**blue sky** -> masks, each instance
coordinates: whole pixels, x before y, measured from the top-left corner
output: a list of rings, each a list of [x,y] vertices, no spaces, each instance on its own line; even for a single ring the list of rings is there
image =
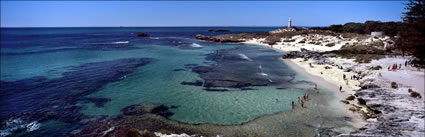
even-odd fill
[[[128,1],[124,2],[100,1],[43,1],[1,1],[1,27],[64,27],[87,26],[286,26],[288,18],[292,17],[294,26],[325,26],[333,24],[342,24],[348,22],[363,22],[367,20],[392,21],[401,21],[402,11],[403,13],[406,1],[317,1],[313,2],[301,1],[270,1],[266,2],[250,1],[194,1],[190,2],[184,1],[164,1],[160,2],[146,1]]]

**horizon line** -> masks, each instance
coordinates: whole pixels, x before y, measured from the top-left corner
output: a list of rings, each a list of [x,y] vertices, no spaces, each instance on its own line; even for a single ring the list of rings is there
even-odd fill
[[[274,25],[266,26],[268,25],[260,26],[262,25],[256,26],[235,25],[233,26],[234,25],[214,26],[199,26],[193,25],[195,26],[27,26],[29,27],[25,26],[5,26],[7,27],[0,26],[0,28],[84,28],[95,27],[99,28],[103,27],[107,28],[106,27],[112,28],[129,27],[288,27],[286,26],[280,26]],[[314,25],[310,26],[293,26],[296,27],[323,27],[325,26],[317,25]]]

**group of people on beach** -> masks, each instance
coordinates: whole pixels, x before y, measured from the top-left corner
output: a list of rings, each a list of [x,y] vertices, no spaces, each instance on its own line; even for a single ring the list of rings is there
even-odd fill
[[[400,70],[402,66],[402,64],[392,64],[394,65],[390,65],[388,68],[388,71],[393,71]],[[405,67],[408,67],[406,66],[410,63],[407,61],[405,61],[405,65],[404,63]]]

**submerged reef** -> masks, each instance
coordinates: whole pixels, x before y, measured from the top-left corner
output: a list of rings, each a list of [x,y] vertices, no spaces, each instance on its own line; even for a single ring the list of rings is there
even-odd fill
[[[120,80],[126,75],[132,72],[139,67],[149,63],[153,60],[149,58],[125,58],[127,59],[122,59],[92,63],[89,63],[78,66],[70,67],[70,71],[62,74],[62,77],[54,79],[49,79],[39,76],[16,81],[1,81],[1,98],[0,116],[2,123],[0,129],[7,128],[3,122],[5,122],[9,119],[18,119],[36,121],[41,122],[49,120],[59,120],[65,122],[77,122],[84,117],[79,111],[81,107],[74,105],[80,102],[93,102],[97,106],[103,106],[103,104],[109,101],[109,99],[103,98],[83,98],[87,95],[97,91],[98,90],[108,83]]]

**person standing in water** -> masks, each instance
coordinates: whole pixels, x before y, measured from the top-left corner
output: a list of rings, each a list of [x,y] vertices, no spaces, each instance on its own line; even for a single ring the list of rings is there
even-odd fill
[[[306,93],[306,101],[308,98],[308,93]]]
[[[303,109],[304,104],[304,100],[302,100],[301,102],[301,106]]]
[[[291,103],[292,110],[294,108],[294,104],[295,106],[293,99],[292,101],[292,105]]]

